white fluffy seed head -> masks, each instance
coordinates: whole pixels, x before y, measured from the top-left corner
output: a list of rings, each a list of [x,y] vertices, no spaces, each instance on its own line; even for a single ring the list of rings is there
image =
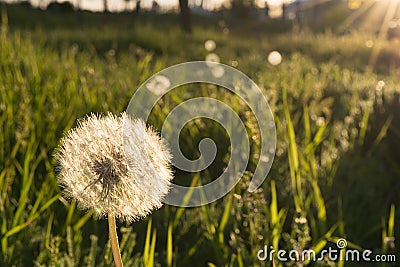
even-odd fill
[[[85,210],[94,210],[101,218],[111,214],[122,221],[131,222],[147,215],[154,209],[161,207],[163,198],[168,192],[172,178],[170,163],[171,156],[162,140],[151,128],[147,128],[144,122],[140,120],[133,120],[124,113],[118,118],[110,113],[106,116],[90,115],[79,122],[77,127],[71,130],[62,138],[60,147],[57,152],[56,156],[59,166],[58,181],[63,190],[64,195],[70,199],[76,199],[79,207]]]

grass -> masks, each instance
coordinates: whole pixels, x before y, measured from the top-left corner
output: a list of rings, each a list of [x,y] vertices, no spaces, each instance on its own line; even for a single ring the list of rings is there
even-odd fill
[[[78,13],[59,15],[9,6],[2,9],[0,48],[0,210],[1,243],[0,266],[113,266],[106,222],[95,219],[92,213],[84,214],[63,198],[56,183],[53,154],[63,133],[75,125],[77,119],[90,112],[123,112],[135,89],[155,72],[176,63],[205,59],[204,41],[212,38],[217,44],[216,52],[224,64],[238,63],[237,68],[253,79],[263,91],[274,114],[277,130],[277,152],[271,171],[261,188],[252,193],[247,191],[251,173],[258,162],[259,144],[257,124],[246,105],[222,88],[208,85],[182,87],[165,96],[149,120],[157,129],[172,108],[189,98],[205,95],[220,99],[232,107],[244,121],[251,138],[251,157],[246,174],[232,192],[216,202],[197,208],[180,208],[165,206],[144,220],[130,225],[118,225],[123,262],[128,266],[264,266],[257,258],[257,251],[265,246],[277,249],[314,249],[318,251],[342,238],[346,238],[352,248],[369,248],[375,252],[396,253],[389,241],[397,234],[399,215],[394,211],[399,205],[399,138],[400,126],[397,118],[400,110],[399,89],[398,43],[396,39],[379,41],[381,52],[374,70],[366,68],[371,51],[364,43],[377,38],[369,32],[355,32],[339,35],[334,30],[313,33],[311,29],[296,30],[290,24],[282,26],[284,33],[268,32],[269,21],[262,28],[250,21],[238,27],[228,17],[213,17],[206,21],[195,18],[194,32],[190,36],[180,33],[175,15],[158,16],[145,14],[132,18],[129,14],[111,15]],[[197,144],[204,137],[212,137],[219,147],[217,159],[208,169],[196,174],[176,172],[176,183],[203,184],[217,177],[227,163],[229,147],[226,131],[210,120],[195,121],[182,130],[180,140],[185,153],[190,159],[198,156]],[[271,50],[279,50],[284,58],[279,66],[270,66],[266,59]],[[324,262],[313,266],[341,265],[342,263]],[[79,21],[70,19],[79,15]],[[348,266],[356,263],[343,263]]]

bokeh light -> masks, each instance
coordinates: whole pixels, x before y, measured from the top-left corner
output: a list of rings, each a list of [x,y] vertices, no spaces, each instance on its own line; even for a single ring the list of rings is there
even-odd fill
[[[282,58],[281,54],[277,51],[274,51],[270,52],[267,59],[270,64],[275,66],[280,64],[282,60]]]
[[[206,61],[211,62],[219,63],[220,61],[220,60],[219,56],[215,53],[211,53],[207,54],[207,55],[205,59]]]
[[[204,45],[206,50],[210,52],[214,50],[215,50],[216,46],[216,45],[215,41],[211,40],[207,40]]]
[[[365,42],[365,46],[369,48],[372,48],[374,46],[374,42],[372,40],[368,40]]]

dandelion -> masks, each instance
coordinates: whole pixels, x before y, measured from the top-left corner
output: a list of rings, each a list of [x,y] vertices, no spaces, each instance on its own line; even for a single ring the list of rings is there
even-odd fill
[[[219,63],[220,61],[220,60],[219,56],[215,53],[211,53],[207,54],[207,55],[205,59],[208,62]]]
[[[319,126],[324,126],[325,124],[325,118],[323,117],[318,117],[316,121],[316,125]]]
[[[172,175],[169,165],[171,156],[159,136],[141,120],[133,120],[124,113],[119,117],[110,114],[106,116],[98,116],[93,114],[78,122],[78,126],[70,131],[62,138],[60,147],[56,155],[59,165],[58,181],[63,190],[64,195],[70,199],[75,199],[81,209],[95,211],[100,218],[108,216],[111,243],[116,266],[122,266],[116,231],[116,218],[122,221],[131,222],[146,216],[154,209],[161,207],[163,198],[168,192]]]
[[[146,84],[147,89],[157,95],[161,95],[171,86],[171,82],[168,77],[167,77],[163,75],[157,75],[150,81]]]
[[[270,64],[275,66],[280,64],[282,62],[282,58],[281,54],[277,51],[273,51],[268,54],[268,58],[267,59]]]
[[[212,67],[211,72],[213,76],[217,78],[221,78],[224,75],[225,71],[223,67],[218,65],[219,66],[216,66]]]
[[[206,50],[210,52],[214,50],[215,50],[216,46],[216,44],[214,40],[207,40],[204,44]]]

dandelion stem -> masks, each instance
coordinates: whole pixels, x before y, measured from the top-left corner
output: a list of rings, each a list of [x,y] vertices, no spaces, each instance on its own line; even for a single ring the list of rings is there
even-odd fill
[[[115,265],[117,267],[123,267],[120,250],[119,246],[117,233],[116,228],[116,221],[114,216],[110,215],[108,215],[109,233],[110,240],[113,254]]]

